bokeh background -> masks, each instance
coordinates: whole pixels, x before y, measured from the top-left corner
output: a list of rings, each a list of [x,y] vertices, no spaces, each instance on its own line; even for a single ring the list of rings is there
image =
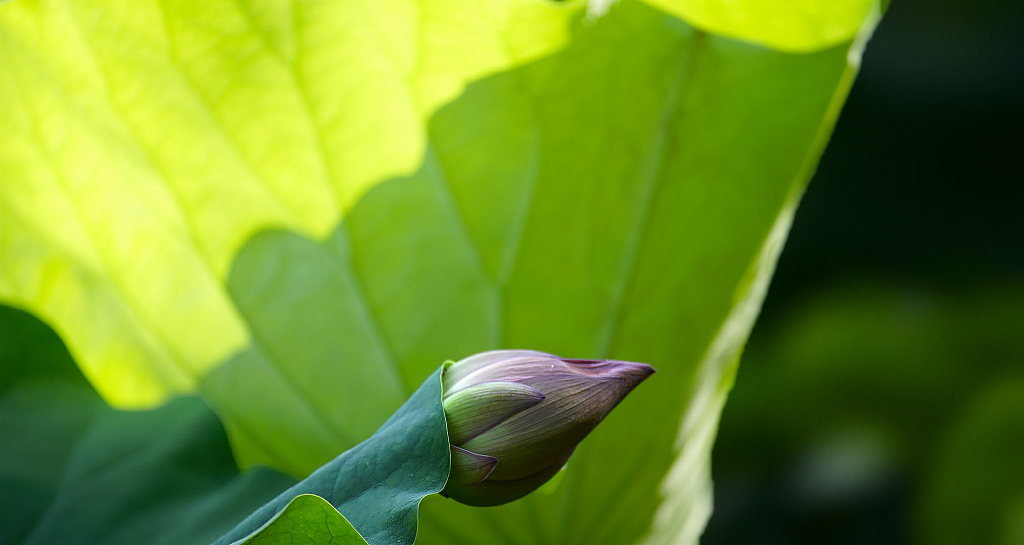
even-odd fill
[[[716,509],[702,544],[1024,544],[1024,85],[1024,1],[894,0],[867,50],[861,72],[816,175],[805,196],[723,416],[714,458]]]

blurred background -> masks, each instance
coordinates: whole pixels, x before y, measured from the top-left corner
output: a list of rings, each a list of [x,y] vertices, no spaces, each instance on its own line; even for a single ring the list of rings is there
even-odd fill
[[[724,414],[714,454],[715,512],[702,544],[1024,544],[1024,104],[1024,1],[893,0],[865,55],[863,67],[817,173],[804,198],[760,318],[750,340]]]

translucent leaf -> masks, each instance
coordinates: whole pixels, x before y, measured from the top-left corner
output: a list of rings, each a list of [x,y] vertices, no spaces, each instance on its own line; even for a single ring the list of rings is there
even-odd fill
[[[757,43],[777,50],[797,52],[818,51],[852,39],[860,30],[865,19],[877,2],[873,0],[643,0],[654,6],[680,17],[696,27],[709,32]],[[590,11],[594,16],[602,13],[610,1],[600,0],[591,3]]]
[[[255,231],[268,225],[288,227],[313,236],[324,236],[365,191],[386,177],[416,170],[426,145],[425,119],[473,78],[507,68],[561,45],[569,11],[533,0],[342,2],[243,1],[89,2],[22,0],[0,4],[0,125],[5,128],[0,150],[0,298],[28,307],[56,325],[85,372],[108,401],[127,407],[158,404],[169,392],[190,391],[199,377],[250,341],[249,331],[224,291],[224,279],[238,249]]]

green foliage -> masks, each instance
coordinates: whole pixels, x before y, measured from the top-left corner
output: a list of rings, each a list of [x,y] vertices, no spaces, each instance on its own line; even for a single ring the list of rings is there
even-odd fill
[[[0,144],[0,166],[11,179],[0,185],[0,296],[51,320],[94,385],[113,404],[136,406],[157,403],[173,392],[198,390],[223,419],[241,465],[265,463],[301,478],[371,434],[442,361],[494,348],[532,348],[570,357],[624,359],[651,363],[660,373],[618,409],[580,446],[559,484],[508,506],[478,510],[436,498],[425,503],[421,543],[676,543],[696,541],[710,507],[707,455],[740,352],[755,318],[800,195],[816,163],[853,77],[863,40],[853,41],[854,30],[875,24],[850,1],[842,32],[800,38],[807,54],[786,53],[707,34],[644,3],[626,0],[596,20],[584,20],[580,4],[552,5],[529,0],[270,3],[223,2],[106,4],[19,1],[0,6],[0,54],[8,68],[0,82],[0,121],[10,133]],[[383,523],[368,505],[389,505],[383,496],[355,509],[344,494],[328,499],[373,542],[365,524]],[[403,505],[403,531],[415,531],[415,503],[436,484],[432,480]],[[295,489],[261,514],[260,525],[302,490]]]

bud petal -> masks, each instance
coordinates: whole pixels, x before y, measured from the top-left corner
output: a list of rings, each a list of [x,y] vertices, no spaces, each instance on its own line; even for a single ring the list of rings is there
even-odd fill
[[[502,363],[500,367],[505,368],[509,360],[529,359],[536,360],[540,358],[556,358],[558,357],[543,352],[528,350],[495,350],[477,354],[463,359],[446,370],[443,376],[443,389],[447,394],[470,384],[458,384],[468,376],[497,363]],[[488,381],[488,377],[477,377],[483,380],[473,380],[472,385]]]
[[[454,445],[461,445],[523,410],[539,403],[545,398],[544,394],[532,387],[524,384],[505,382],[490,382],[469,387],[458,391],[444,399],[444,409],[449,423],[448,428],[450,442]]]
[[[528,412],[518,414],[464,443],[462,447],[478,452],[484,452],[501,460],[491,478],[498,480],[519,479],[546,468],[572,450],[608,413],[624,397],[627,390],[624,380],[616,377],[598,378],[569,375],[531,378],[547,395],[544,401]]]
[[[451,469],[446,490],[450,487],[457,486],[476,486],[489,476],[498,462],[497,458],[475,453],[456,446],[451,446]]]
[[[472,486],[463,486],[448,484],[442,494],[465,504],[473,506],[494,506],[510,502],[520,498],[538,488],[550,479],[564,467],[572,453],[571,451],[561,459],[536,474],[520,479],[508,481],[499,481],[488,479]]]

